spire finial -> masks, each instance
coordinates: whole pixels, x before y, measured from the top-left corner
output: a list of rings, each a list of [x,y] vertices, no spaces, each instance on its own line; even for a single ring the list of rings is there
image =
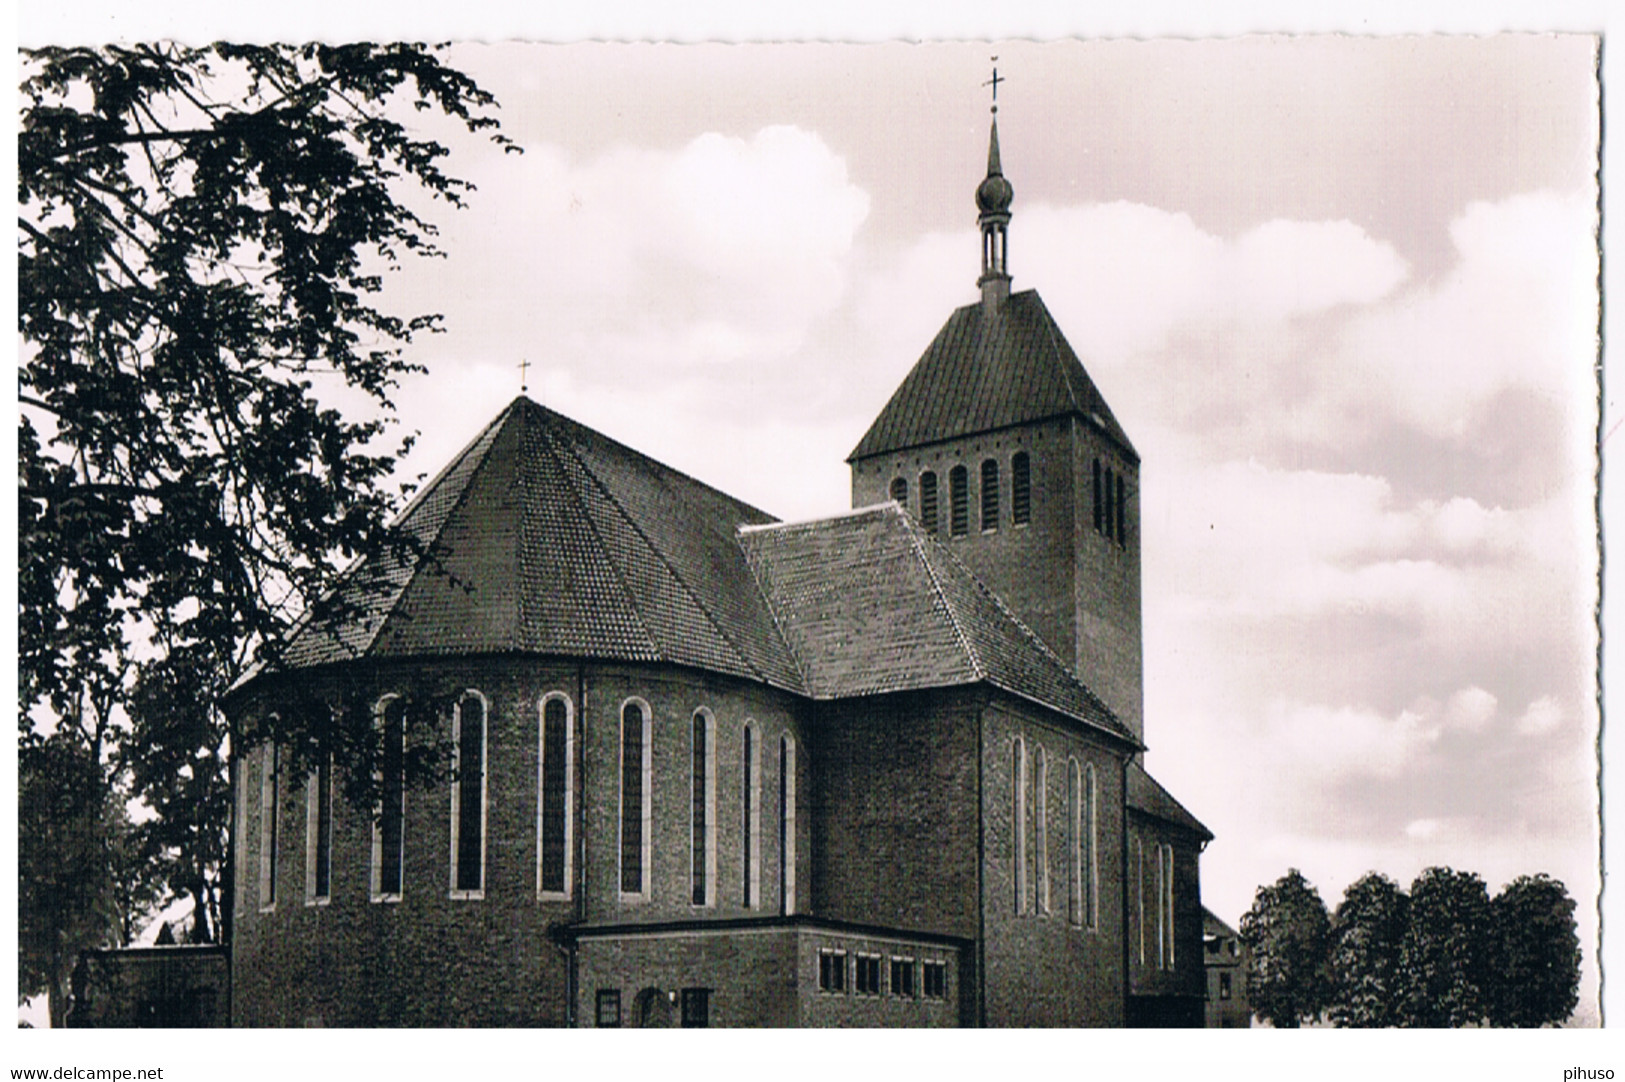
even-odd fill
[[[997,101],[997,92],[999,83],[1007,80],[999,76],[996,64],[998,59],[997,55],[990,57],[993,66],[991,79],[981,85],[992,87],[992,100],[990,112],[996,116],[998,110]]]
[[[527,359],[523,359],[516,367],[520,370],[522,383],[521,392],[523,394],[528,392],[528,368],[531,366]]]
[[[995,311],[1008,296],[1010,282],[1007,258],[1007,232],[1014,189],[1002,174],[997,123],[997,86],[1006,80],[999,75],[994,55],[992,77],[983,84],[992,88],[992,98],[987,173],[975,192],[982,237],[982,269],[978,282],[982,290],[984,305]]]

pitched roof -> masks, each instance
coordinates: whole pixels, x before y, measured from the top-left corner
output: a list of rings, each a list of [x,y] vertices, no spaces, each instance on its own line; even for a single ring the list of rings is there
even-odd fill
[[[941,544],[919,529],[893,502],[835,517],[806,523],[742,528],[740,542],[796,659],[809,696],[826,699],[984,682],[1037,702],[1129,742],[1133,736],[1051,650]]]
[[[1206,840],[1212,840],[1214,835],[1144,770],[1138,762],[1130,761],[1127,771],[1126,803],[1129,808],[1196,833]]]
[[[1076,415],[1096,426],[1137,460],[1137,453],[1035,290],[1013,294],[996,307],[977,303],[956,309],[847,459],[849,460],[1062,415]]]
[[[294,630],[283,656],[283,667],[298,668],[345,660],[443,654],[522,652],[682,663],[799,690],[799,675],[734,537],[737,525],[773,522],[773,518],[521,396],[472,441],[408,506],[398,523],[426,547],[433,559],[409,563],[391,557],[353,569],[348,579],[361,615],[334,632],[307,626]],[[385,587],[369,594],[356,586],[373,574]]]

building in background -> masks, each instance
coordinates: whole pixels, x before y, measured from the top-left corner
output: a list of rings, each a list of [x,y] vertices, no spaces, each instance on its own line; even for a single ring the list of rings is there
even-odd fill
[[[1204,955],[1206,971],[1206,1000],[1205,1023],[1208,1028],[1249,1028],[1252,1022],[1247,990],[1248,952],[1237,933],[1204,906],[1202,911]]]

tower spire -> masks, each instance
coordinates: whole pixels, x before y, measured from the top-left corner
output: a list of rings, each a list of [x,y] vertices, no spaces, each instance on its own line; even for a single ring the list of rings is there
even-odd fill
[[[995,56],[992,78],[985,84],[992,87],[991,122],[987,174],[978,186],[975,194],[982,240],[981,273],[978,282],[981,289],[984,308],[993,311],[1008,297],[1010,284],[1007,259],[1007,232],[1014,189],[1002,174],[997,125],[997,85],[1006,80],[998,75]]]

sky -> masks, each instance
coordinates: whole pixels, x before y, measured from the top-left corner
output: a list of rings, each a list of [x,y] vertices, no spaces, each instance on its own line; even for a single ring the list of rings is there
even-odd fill
[[[406,473],[433,473],[527,384],[532,397],[784,519],[836,514],[850,505],[845,457],[953,308],[975,300],[978,250],[972,194],[986,163],[989,58],[997,54],[1003,167],[1015,190],[1009,254],[1015,289],[1037,288],[1141,454],[1147,767],[1217,835],[1202,857],[1203,902],[1234,926],[1258,886],[1299,867],[1333,908],[1350,881],[1374,869],[1405,885],[1430,864],[1479,872],[1493,893],[1516,875],[1545,871],[1569,885],[1587,944],[1596,943],[1595,553],[1597,99],[1595,41],[1582,35],[1160,39],[907,45],[457,45],[450,58],[495,93],[518,156],[448,131],[451,170],[479,185],[466,210],[431,209],[447,258],[389,275],[390,307],[444,312],[446,333],[418,340],[408,355],[429,370],[397,395],[402,429],[422,433]],[[1595,998],[1596,965],[1588,947],[1584,999]]]
[[[1147,767],[1216,833],[1202,860],[1204,902],[1234,925],[1259,886],[1299,867],[1333,908],[1350,881],[1374,869],[1404,885],[1437,863],[1481,874],[1493,894],[1518,874],[1548,873],[1568,884],[1594,941],[1597,852],[1594,493],[1598,113],[1593,39],[1512,34],[1493,38],[1171,40],[993,44],[459,46],[450,57],[496,94],[519,155],[460,140],[453,167],[479,187],[467,211],[439,215],[447,258],[391,277],[390,303],[445,313],[446,332],[411,349],[430,372],[399,393],[402,425],[422,432],[414,469],[431,474],[528,383],[532,397],[782,518],[827,516],[850,506],[846,456],[954,307],[975,300],[979,250],[972,194],[986,163],[991,55],[998,55],[1001,157],[1016,194],[1009,237],[1014,289],[1037,288],[1141,452]]]

